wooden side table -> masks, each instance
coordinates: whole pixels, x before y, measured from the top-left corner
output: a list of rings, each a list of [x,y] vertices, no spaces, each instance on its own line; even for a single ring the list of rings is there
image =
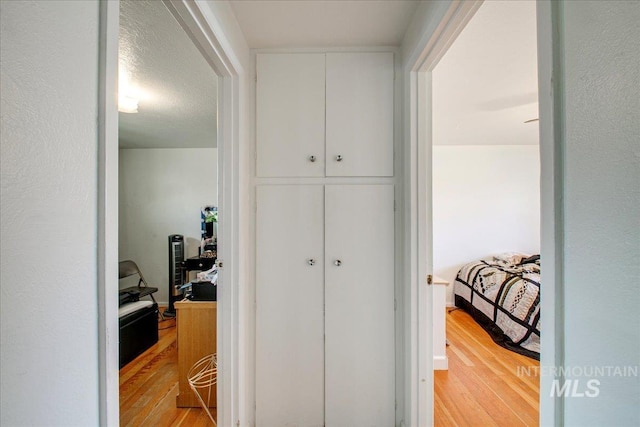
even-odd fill
[[[177,323],[178,368],[179,380],[179,392],[176,398],[176,407],[201,407],[197,398],[189,386],[188,373],[192,366],[203,357],[216,352],[217,328],[217,302],[184,300],[175,303]],[[212,402],[211,407],[216,407],[216,391],[214,387]]]

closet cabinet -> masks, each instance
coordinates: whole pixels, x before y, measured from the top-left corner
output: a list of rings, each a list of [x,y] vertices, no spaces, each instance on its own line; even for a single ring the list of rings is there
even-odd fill
[[[393,176],[393,163],[394,63],[393,52],[365,52],[361,53],[293,53],[258,54],[256,62],[257,81],[256,86],[256,169],[258,177],[342,177]]]
[[[261,185],[257,186],[256,381],[256,421],[258,426],[374,426],[387,427],[395,424],[394,251],[394,190],[392,184],[342,185]]]

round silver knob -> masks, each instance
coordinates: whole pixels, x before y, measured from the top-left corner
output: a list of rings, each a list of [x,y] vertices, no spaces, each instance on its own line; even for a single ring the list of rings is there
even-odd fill
[[[308,262],[309,265],[312,266],[314,265],[316,261],[313,259],[309,259]]]
[[[335,265],[339,267],[340,265],[341,267],[342,261],[338,259],[339,260],[335,260],[334,263]]]
[[[339,162],[343,160],[343,157],[341,155],[337,155],[336,157],[336,161],[338,161]]]
[[[311,162],[315,162],[316,160],[316,156],[312,155],[309,157],[309,161]]]

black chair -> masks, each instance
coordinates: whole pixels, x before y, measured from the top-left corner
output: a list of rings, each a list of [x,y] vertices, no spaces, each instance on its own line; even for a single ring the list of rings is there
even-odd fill
[[[120,305],[130,302],[136,301],[144,297],[149,296],[155,305],[157,302],[152,294],[158,291],[158,287],[150,287],[144,278],[139,268],[135,262],[131,260],[127,260],[119,262],[119,279],[121,279],[136,275],[139,277],[137,286],[130,287],[119,290],[119,295]]]

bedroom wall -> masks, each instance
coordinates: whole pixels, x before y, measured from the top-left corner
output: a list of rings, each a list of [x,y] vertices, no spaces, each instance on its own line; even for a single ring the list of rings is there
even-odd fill
[[[208,149],[120,149],[119,154],[119,225],[119,260],[132,259],[137,263],[150,285],[158,287],[159,291],[154,296],[159,303],[168,303],[168,235],[173,234],[184,234],[186,245],[185,256],[197,256],[200,242],[200,208],[204,205],[217,205],[217,148]]]
[[[1,81],[0,160],[1,181],[0,214],[0,352],[0,426],[99,426],[97,245],[98,113],[98,1],[84,1],[0,1],[0,76]]]
[[[560,82],[562,136],[559,140],[562,152],[560,160],[564,172],[562,249],[564,261],[562,276],[564,295],[564,366],[569,367],[636,367],[635,375],[598,377],[600,384],[598,397],[569,396],[564,399],[564,426],[640,426],[640,379],[638,375],[640,348],[640,180],[640,42],[638,27],[640,20],[640,1],[578,2],[566,1],[556,17],[563,43],[554,45],[556,57],[563,70]],[[591,377],[574,369],[567,378],[580,381],[580,391]],[[551,388],[547,377],[543,377],[541,390],[547,397]],[[543,330],[543,350],[547,344]],[[543,351],[543,364],[548,362]]]
[[[448,281],[446,296],[447,305],[453,305],[453,284],[458,270],[464,264],[496,253],[517,251],[531,254],[540,252],[540,164],[539,147],[532,145],[499,145],[449,146],[435,145],[433,149],[433,224],[434,274]]]

